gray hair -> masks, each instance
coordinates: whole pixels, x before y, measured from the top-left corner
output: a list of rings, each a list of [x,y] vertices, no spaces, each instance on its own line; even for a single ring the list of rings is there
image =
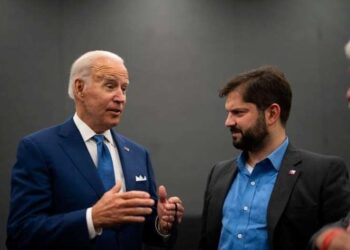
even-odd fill
[[[94,61],[99,58],[106,57],[124,64],[124,60],[119,56],[111,52],[107,51],[100,50],[96,50],[94,51],[90,51],[82,55],[77,59],[74,62],[71,67],[69,82],[68,87],[68,94],[70,98],[74,100],[74,96],[73,92],[74,88],[74,83],[77,78],[80,78],[85,80],[88,81],[91,75],[91,68]]]
[[[350,58],[350,39],[347,44],[346,44],[344,48],[345,50],[345,54],[349,60]]]

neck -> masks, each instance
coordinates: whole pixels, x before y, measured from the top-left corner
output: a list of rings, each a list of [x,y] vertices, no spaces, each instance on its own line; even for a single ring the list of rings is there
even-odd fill
[[[284,128],[279,131],[271,132],[269,134],[262,143],[261,147],[253,151],[248,151],[247,154],[248,158],[247,159],[247,163],[252,166],[254,166],[259,162],[263,160],[282,144],[286,137],[285,129]]]

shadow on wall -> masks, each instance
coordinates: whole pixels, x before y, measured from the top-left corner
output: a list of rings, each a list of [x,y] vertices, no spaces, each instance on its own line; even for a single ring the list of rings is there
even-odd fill
[[[198,248],[198,244],[199,240],[201,223],[200,217],[185,217],[183,221],[178,227],[178,238],[174,248],[176,250],[195,250]],[[161,250],[164,248],[159,248],[147,246],[146,245],[145,250]]]

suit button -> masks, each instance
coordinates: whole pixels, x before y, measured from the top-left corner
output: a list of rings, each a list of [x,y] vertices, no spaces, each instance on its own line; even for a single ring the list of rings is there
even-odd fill
[[[255,181],[251,181],[250,184],[253,186],[256,184]]]
[[[243,235],[239,233],[238,235],[237,233],[237,238],[240,239],[244,238],[243,237]]]

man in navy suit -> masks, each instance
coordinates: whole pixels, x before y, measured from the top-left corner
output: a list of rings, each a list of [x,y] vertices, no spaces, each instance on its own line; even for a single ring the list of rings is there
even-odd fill
[[[126,102],[126,91],[129,83],[127,70],[122,59],[113,53],[105,51],[91,51],[78,58],[72,65],[68,93],[75,102],[76,113],[73,118],[60,125],[42,130],[23,138],[18,146],[17,159],[12,171],[10,212],[8,220],[7,248],[11,250],[20,249],[46,250],[61,249],[137,250],[143,248],[143,242],[164,247],[171,241],[173,225],[181,221],[184,210],[181,200],[177,197],[167,198],[165,186],[159,186],[158,197],[151,163],[147,149],[113,131],[113,127],[119,124]],[[99,169],[100,155],[95,136],[100,136],[110,163],[107,168],[110,173],[100,178]],[[105,179],[113,180],[111,187],[105,185]]]
[[[205,194],[204,206],[202,218],[202,229],[199,249],[205,250],[301,250],[306,249],[311,235],[324,225],[337,220],[346,215],[350,207],[350,186],[347,168],[343,160],[338,157],[322,155],[295,148],[290,142],[286,132],[286,126],[291,106],[292,94],[289,83],[282,72],[278,68],[271,66],[262,67],[240,74],[227,83],[221,91],[219,96],[226,97],[225,107],[228,115],[225,124],[229,129],[234,146],[242,151],[237,157],[216,164],[210,173]]]

